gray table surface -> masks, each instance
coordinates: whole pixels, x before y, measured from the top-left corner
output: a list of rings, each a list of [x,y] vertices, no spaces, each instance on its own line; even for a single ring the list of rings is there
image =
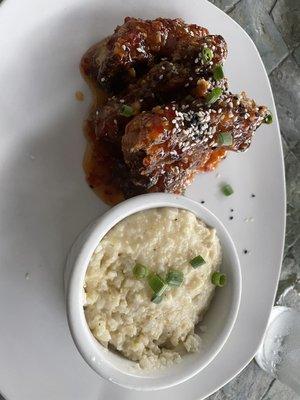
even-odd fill
[[[269,75],[275,99],[280,123],[285,161],[287,190],[287,222],[286,239],[283,263],[277,296],[278,298],[285,288],[300,279],[300,139],[299,129],[300,125],[300,0],[211,0],[211,2],[227,13],[243,27],[253,39],[261,55]],[[295,400],[300,398],[284,385],[261,370],[253,360],[238,376],[220,390],[207,399],[212,400]]]
[[[287,192],[287,226],[284,256],[279,286],[277,294],[277,299],[285,288],[300,279],[300,135],[299,131],[300,125],[300,0],[211,0],[211,2],[227,13],[246,30],[256,44],[268,72],[274,95],[280,124],[285,161]],[[238,376],[216,393],[207,399],[212,400],[295,400],[300,398],[288,388],[261,370],[253,360]]]

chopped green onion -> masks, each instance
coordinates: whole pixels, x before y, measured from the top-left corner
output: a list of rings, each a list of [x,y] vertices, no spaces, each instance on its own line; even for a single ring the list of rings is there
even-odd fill
[[[178,270],[170,270],[167,274],[166,279],[166,283],[171,287],[180,287],[183,281],[183,272]]]
[[[163,297],[162,295],[153,294],[152,298],[151,299],[152,302],[156,304],[158,304],[162,301]]]
[[[135,277],[135,278],[139,279],[143,279],[143,278],[147,277],[148,273],[148,268],[142,264],[136,263],[133,269],[133,273]]]
[[[209,105],[215,103],[219,98],[222,94],[222,89],[218,87],[217,87],[213,89],[212,90],[212,91],[206,95],[205,102]]]
[[[195,257],[191,260],[189,262],[193,268],[197,268],[202,265],[206,263],[206,262],[201,255],[199,255]]]
[[[202,51],[202,58],[206,64],[207,63],[208,63],[212,60],[213,56],[213,51],[209,48],[203,48]]]
[[[213,71],[213,76],[216,81],[218,81],[224,78],[224,74],[223,70],[222,65],[218,64],[219,65],[216,65]]]
[[[271,113],[267,115],[264,119],[264,123],[269,124],[271,124],[273,120],[272,114]]]
[[[233,143],[233,138],[231,132],[220,132],[218,136],[218,142],[220,145],[227,146],[231,146]]]
[[[234,192],[233,187],[232,189],[231,185],[227,184],[223,186],[221,190],[222,190],[222,191],[225,196],[229,196],[233,194]]]
[[[121,109],[120,114],[121,115],[125,117],[129,117],[133,116],[134,112],[134,111],[132,107],[127,105],[123,105]]]
[[[212,274],[211,281],[215,286],[222,287],[226,284],[227,280],[227,279],[226,275],[219,272],[215,272]]]
[[[158,274],[152,273],[148,275],[147,280],[150,287],[157,296],[161,296],[167,288],[167,284],[165,282]]]

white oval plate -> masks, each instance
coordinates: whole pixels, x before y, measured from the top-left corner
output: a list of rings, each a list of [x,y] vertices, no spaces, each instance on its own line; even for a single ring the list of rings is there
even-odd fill
[[[85,183],[81,164],[85,143],[81,127],[90,99],[89,92],[78,71],[78,63],[84,51],[92,44],[109,33],[127,15],[149,18],[160,16],[177,17],[208,27],[212,33],[221,33],[228,42],[229,52],[226,68],[232,91],[245,90],[261,104],[267,105],[273,110],[274,123],[260,128],[249,151],[244,154],[230,154],[216,172],[199,176],[187,192],[187,196],[199,201],[205,200],[206,206],[220,218],[232,235],[240,256],[243,281],[243,291],[238,319],[230,337],[223,349],[210,365],[189,381],[173,388],[157,392],[160,400],[202,399],[222,386],[240,371],[253,356],[260,342],[274,298],[281,264],[285,221],[285,191],[283,161],[279,130],[274,103],[268,79],[257,50],[245,32],[225,14],[204,0],[161,0],[157,2],[146,0],[62,0],[58,1],[38,0],[5,0],[0,7],[0,86],[1,90],[0,103],[0,239],[1,269],[0,290],[0,391],[10,400],[100,400],[151,400],[154,394],[130,391],[104,381],[85,364],[72,343],[66,322],[63,287],[63,269],[67,252],[78,233],[94,218],[109,208],[101,203]],[[229,182],[236,192],[230,197],[224,197],[218,188],[222,182]],[[77,102],[73,96],[76,90],[82,90],[86,96],[84,103]],[[245,247],[251,253],[243,254]]]

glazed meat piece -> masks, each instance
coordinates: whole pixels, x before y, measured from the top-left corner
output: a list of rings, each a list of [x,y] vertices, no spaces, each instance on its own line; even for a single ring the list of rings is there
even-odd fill
[[[188,104],[182,104],[172,103],[167,106],[159,106],[154,108],[152,112],[142,113],[134,118],[127,126],[125,134],[122,139],[122,149],[125,161],[130,171],[130,179],[138,191],[163,191],[181,193],[191,181],[197,172],[209,169],[211,161],[220,156],[224,156],[227,150],[242,151],[249,147],[253,134],[269,113],[266,107],[259,107],[243,93],[239,96],[225,93],[214,104],[207,106],[203,100],[195,100]]]
[[[118,91],[137,76],[144,73],[148,68],[163,57],[172,60],[184,59],[190,47],[195,48],[202,37],[208,35],[208,30],[199,26],[186,24],[180,19],[167,19],[159,18],[155,20],[144,20],[126,17],[123,25],[117,27],[114,33],[109,39],[100,53],[95,55],[95,61],[99,67],[98,75],[93,77],[108,90],[112,92]]]
[[[105,202],[112,204],[140,193],[162,191],[182,193],[198,171],[211,171],[229,151],[243,151],[249,146],[254,132],[264,120],[269,124],[272,120],[266,107],[259,107],[243,93],[239,96],[228,93],[228,83],[222,68],[227,56],[227,45],[222,36],[209,34],[208,30],[199,26],[186,24],[180,19],[169,19],[159,18],[152,21],[126,17],[123,25],[116,28],[113,34],[89,49],[81,59],[81,71],[94,93],[94,102],[85,125],[85,130],[89,145],[85,156],[84,167],[88,183]]]
[[[197,97],[204,97],[207,91],[217,85],[224,90],[227,89],[227,81],[223,78],[217,81],[214,78],[214,71],[216,66],[223,63],[227,54],[227,44],[221,36],[209,35],[202,38],[195,48],[190,48],[190,52],[189,57],[181,61],[173,62],[166,60],[154,65],[146,74],[134,83],[130,84],[125,92],[108,100],[107,104],[96,111],[94,120],[95,124],[95,131],[98,138],[104,138],[111,142],[119,142],[130,117],[142,111],[151,109],[156,105],[170,102],[170,101],[184,98],[186,95],[191,94]],[[211,60],[208,62],[204,59],[203,54],[207,49],[211,49]],[[122,110],[127,108],[127,113]]]

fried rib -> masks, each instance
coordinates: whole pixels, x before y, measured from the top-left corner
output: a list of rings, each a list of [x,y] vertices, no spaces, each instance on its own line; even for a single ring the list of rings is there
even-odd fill
[[[99,67],[98,74],[94,76],[94,80],[96,80],[111,92],[118,91],[120,88],[133,81],[135,77],[143,73],[160,58],[165,57],[170,60],[175,60],[183,59],[190,47],[194,48],[202,37],[208,35],[208,30],[194,24],[190,25],[186,24],[180,19],[167,19],[159,18],[155,20],[144,20],[126,17],[123,25],[117,27],[113,35],[108,39],[104,49],[101,47],[99,54],[95,54],[95,62]],[[123,84],[120,86],[120,76]]]
[[[224,62],[227,54],[227,44],[221,36],[213,35],[209,35],[202,38],[197,44],[196,48],[190,47],[191,54],[186,59],[174,62],[166,60],[161,61],[153,66],[146,74],[134,83],[130,84],[126,91],[109,99],[106,105],[96,110],[95,123],[96,134],[98,138],[104,138],[114,143],[120,141],[121,137],[124,133],[124,129],[129,120],[122,115],[122,109],[125,104],[133,109],[133,115],[143,111],[151,110],[155,105],[167,103],[173,100],[182,99],[188,94],[192,94],[197,97],[203,97],[206,93],[208,89],[217,85],[224,90],[228,88],[226,79],[216,82],[213,78],[213,74],[215,66]],[[211,61],[207,63],[202,59],[202,51],[205,49],[213,49],[213,56]],[[206,83],[203,87],[204,80]]]
[[[182,193],[198,171],[205,170],[208,161],[219,154],[224,155],[227,150],[242,151],[248,148],[255,130],[259,127],[269,112],[265,106],[257,107],[254,101],[249,99],[244,92],[239,96],[225,93],[216,103],[209,107],[200,100],[196,100],[188,104],[182,104],[172,103],[167,106],[155,107],[152,112],[144,113],[137,116],[127,125],[125,134],[122,139],[122,149],[125,161],[130,171],[130,179],[139,191],[162,191]],[[232,144],[228,146],[221,145],[218,138],[221,132],[231,132]]]

